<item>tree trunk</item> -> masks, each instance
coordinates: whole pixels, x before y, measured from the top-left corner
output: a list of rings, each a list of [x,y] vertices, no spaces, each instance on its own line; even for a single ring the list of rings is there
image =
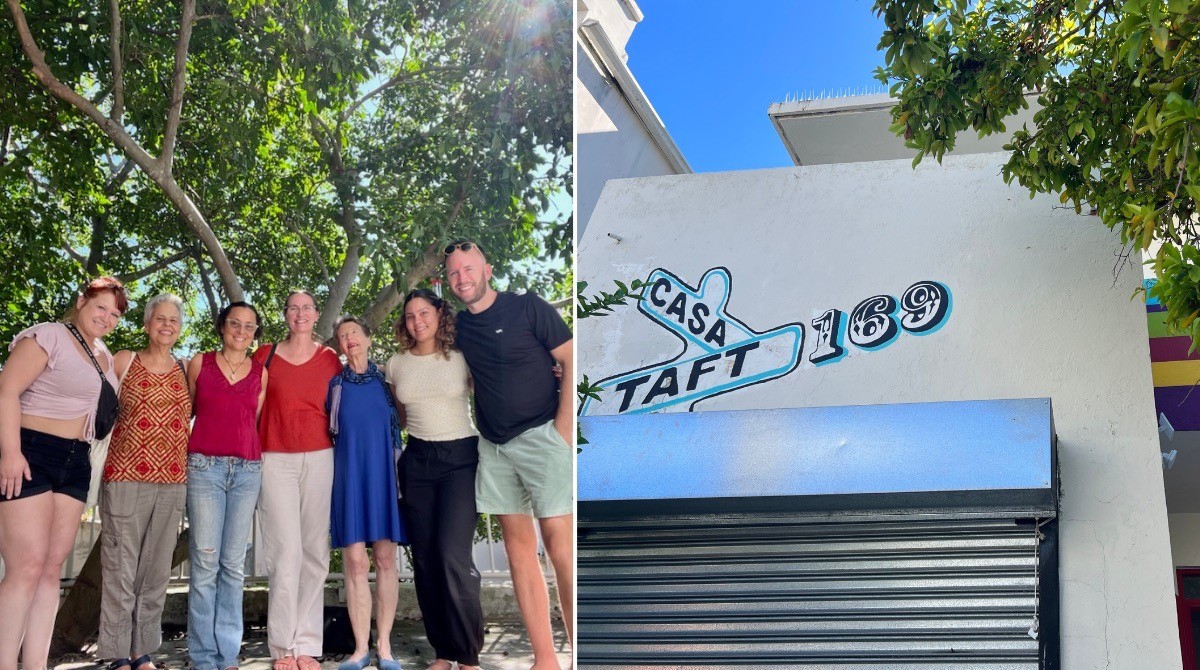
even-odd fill
[[[88,641],[98,633],[101,604],[101,586],[102,574],[100,558],[101,548],[101,539],[97,538],[78,577],[58,611],[49,654],[51,660],[64,655],[81,652]],[[178,538],[172,557],[172,570],[188,557],[189,529],[184,529]]]

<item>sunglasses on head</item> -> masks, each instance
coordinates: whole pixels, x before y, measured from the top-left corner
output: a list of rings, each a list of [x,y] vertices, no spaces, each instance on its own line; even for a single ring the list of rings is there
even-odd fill
[[[447,256],[451,255],[456,250],[460,250],[465,252],[477,247],[477,245],[465,240],[464,242],[452,243],[446,246],[444,250],[444,255]]]

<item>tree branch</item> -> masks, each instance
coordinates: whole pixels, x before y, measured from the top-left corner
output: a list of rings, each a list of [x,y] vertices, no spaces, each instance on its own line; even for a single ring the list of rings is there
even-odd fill
[[[363,319],[373,329],[378,329],[392,311],[400,304],[403,298],[395,281],[382,289],[363,314]],[[442,260],[442,241],[435,241],[426,248],[421,258],[405,275],[405,286],[412,287],[434,274]]]
[[[186,79],[186,68],[190,39],[195,19],[195,0],[183,0],[182,16],[180,26],[180,33],[176,45],[171,100],[164,131],[162,151],[160,159],[164,173],[171,173],[175,146],[180,123]]]
[[[112,193],[127,180],[131,174],[134,167],[133,162],[127,159],[121,165],[105,184],[105,189],[107,193]]]
[[[107,220],[105,216],[97,215],[92,217],[92,233],[88,256],[85,262],[84,266],[89,276],[95,276],[99,274],[99,267],[103,251],[104,243],[107,231]]]
[[[400,84],[429,74],[454,71],[465,72],[466,68],[459,66],[432,66],[413,72],[402,72],[395,75],[351,104],[342,114],[340,118],[342,122],[347,120],[366,102],[377,95]]]
[[[176,262],[185,259],[192,253],[188,251],[180,251],[141,269],[127,274],[121,275],[117,278],[123,283],[127,283],[139,280],[157,272]]]
[[[61,247],[70,257],[86,267],[87,259],[65,243]]]
[[[402,297],[395,282],[392,283],[378,294],[363,315],[364,320],[373,328],[377,328],[391,312],[400,304]],[[409,270],[405,277],[405,285],[411,287],[433,274],[442,261],[441,241],[436,241],[427,247],[420,261]],[[471,165],[459,186],[457,198],[447,218],[444,231],[451,230],[468,198],[469,193],[468,189],[474,173],[475,165]]]
[[[124,110],[123,60],[121,48],[122,22],[119,5],[119,0],[109,0],[111,19],[110,55],[113,78],[113,91],[114,99],[109,118],[116,123],[121,124]]]
[[[321,253],[320,249],[310,235],[304,232],[302,228],[297,224],[293,218],[289,216],[285,220],[288,226],[306,245],[312,254],[315,261],[323,273],[327,287],[333,285],[333,279],[325,260]]]
[[[196,263],[205,295],[209,308],[211,323],[216,324],[220,306],[215,295],[212,283],[203,264],[203,255],[198,247],[192,251],[193,257]]]
[[[54,96],[74,107],[98,125],[103,132],[161,188],[164,194],[176,207],[211,257],[226,293],[233,300],[240,300],[243,296],[241,285],[219,241],[197,207],[172,177],[169,160],[165,161],[154,158],[133,139],[122,126],[100,112],[96,104],[85,99],[70,87],[59,81],[45,60],[45,55],[34,42],[19,0],[5,0],[16,26],[22,49],[31,62],[35,78]],[[181,27],[181,39],[177,44],[175,89],[172,95],[173,104],[168,116],[168,131],[164,137],[164,149],[169,145],[173,148],[182,102],[183,67],[186,63],[186,51],[195,10],[195,0],[184,0],[184,23]]]
[[[40,83],[54,96],[74,107],[96,123],[105,133],[112,140],[141,167],[150,174],[158,170],[158,162],[135,141],[121,126],[104,115],[95,104],[79,95],[70,87],[59,81],[45,60],[45,55],[34,42],[19,0],[6,0],[18,34],[22,49],[32,64],[33,73]]]
[[[310,127],[314,138],[321,150],[326,156],[334,173],[341,173],[344,169],[341,156],[339,139],[334,136],[334,132],[318,114],[309,114]]]

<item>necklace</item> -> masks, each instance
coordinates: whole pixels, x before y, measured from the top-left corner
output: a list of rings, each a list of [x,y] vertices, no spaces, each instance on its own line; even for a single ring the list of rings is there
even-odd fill
[[[221,357],[231,369],[230,373],[227,375],[229,380],[231,383],[235,381],[240,370],[247,362],[249,360],[249,356],[245,356],[241,362],[235,367],[225,355],[223,351],[218,352]]]

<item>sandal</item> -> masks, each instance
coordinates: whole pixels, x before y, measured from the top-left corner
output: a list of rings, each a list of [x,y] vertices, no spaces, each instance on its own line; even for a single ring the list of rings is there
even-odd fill
[[[321,670],[321,664],[311,656],[301,655],[296,657],[296,662],[298,666],[299,670]]]
[[[272,670],[298,670],[297,658],[291,656],[285,656],[274,660],[272,666]]]
[[[146,664],[150,665],[151,670],[155,670],[157,667],[152,658],[148,653],[130,662],[131,670],[137,670]]]
[[[107,666],[107,670],[116,670],[123,667],[128,667],[133,670],[133,667],[129,658],[119,658],[114,660]]]

